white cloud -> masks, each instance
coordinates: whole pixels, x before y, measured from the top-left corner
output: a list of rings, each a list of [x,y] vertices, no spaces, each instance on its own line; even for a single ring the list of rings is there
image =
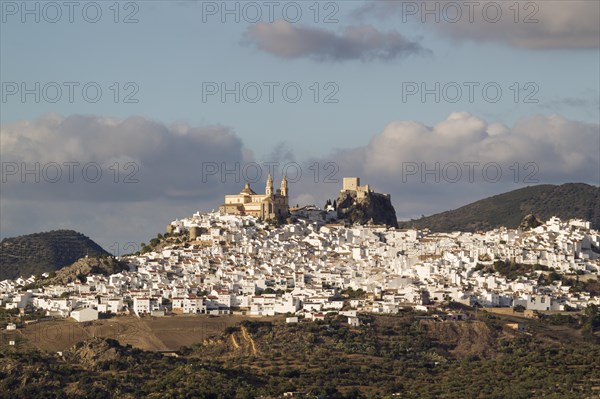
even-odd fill
[[[491,123],[465,112],[453,114],[433,127],[428,127],[418,122],[402,121],[389,123],[381,133],[375,136],[365,148],[364,169],[370,174],[382,173],[392,175],[399,173],[404,162],[478,162],[483,163],[494,162],[509,166],[515,162],[525,163],[534,162],[540,166],[540,175],[553,179],[559,176],[576,180],[597,178],[597,170],[592,166],[600,164],[598,125],[588,124],[570,120],[556,115],[549,116],[537,115],[520,120],[510,129],[497,123]]]

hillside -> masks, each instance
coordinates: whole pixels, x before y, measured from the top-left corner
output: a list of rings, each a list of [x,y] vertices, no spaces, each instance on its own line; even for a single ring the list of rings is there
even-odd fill
[[[84,257],[70,265],[62,268],[48,278],[38,281],[44,285],[64,285],[78,280],[81,281],[82,276],[86,276],[92,274],[99,274],[107,276],[129,270],[128,264],[113,257]]]
[[[582,183],[569,183],[561,185],[541,185],[528,187],[480,200],[457,209],[444,212],[415,220],[399,222],[399,228],[414,228],[421,229],[428,228],[432,231],[439,232],[488,230],[502,226],[509,228],[517,228],[524,218],[531,214],[544,221],[555,215],[564,220],[575,218],[585,219],[591,222],[592,228],[600,229],[600,188]]]
[[[480,312],[478,319],[463,322],[418,320],[413,312],[398,315],[360,315],[363,325],[351,328],[343,317],[332,317],[323,322],[286,324],[282,321],[244,321],[190,348],[182,348],[178,357],[169,357],[124,345],[116,340],[96,337],[65,350],[60,355],[28,349],[25,342],[17,348],[0,347],[0,398],[10,391],[10,398],[62,397],[67,398],[98,397],[106,398],[171,397],[224,398],[281,398],[285,392],[298,392],[296,397],[349,398],[391,398],[395,393],[404,398],[592,398],[600,387],[600,345],[583,339],[575,317],[570,316],[541,320],[526,320],[528,333],[519,333],[506,326],[512,319]]]
[[[46,272],[56,271],[65,266],[70,265],[79,259],[87,255],[94,256],[109,255],[109,253],[85,235],[72,230],[55,230],[49,232],[39,233],[4,239],[0,243],[0,280],[17,278],[21,276],[26,277]]]

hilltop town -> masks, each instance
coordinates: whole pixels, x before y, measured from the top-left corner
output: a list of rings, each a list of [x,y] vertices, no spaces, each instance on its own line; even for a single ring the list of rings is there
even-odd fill
[[[591,304],[600,304],[597,293],[587,289],[586,281],[595,281],[600,271],[600,233],[583,220],[562,221],[556,217],[514,230],[502,228],[484,232],[430,233],[426,230],[397,229],[380,225],[353,225],[337,221],[337,212],[331,205],[325,211],[314,207],[292,208],[289,212],[290,223],[277,224],[270,219],[243,214],[243,207],[235,206],[231,215],[225,212],[199,213],[170,223],[160,245],[143,252],[119,259],[129,264],[129,269],[110,275],[92,274],[65,284],[36,285],[35,277],[0,281],[0,300],[4,309],[42,310],[49,316],[72,317],[79,321],[95,320],[103,313],[163,316],[175,314],[244,314],[252,316],[269,316],[280,314],[314,320],[322,319],[326,313],[340,313],[349,317],[349,322],[357,322],[356,312],[395,313],[406,306],[425,311],[430,307],[454,301],[468,306],[518,308],[528,311],[553,311],[580,310]],[[287,205],[287,190],[278,190],[279,199],[276,207],[248,187],[238,196],[227,196],[228,203],[257,203],[256,211],[276,216]],[[354,179],[352,185],[341,189],[369,192],[368,186],[358,186]]]
[[[584,281],[600,272],[600,234],[584,220],[562,221],[554,216],[543,224],[531,216],[519,230],[501,228],[485,232],[430,233],[426,230],[398,229],[381,225],[352,225],[338,218],[338,212],[332,204],[323,210],[313,206],[288,209],[287,180],[283,178],[280,190],[273,192],[273,181],[269,175],[265,194],[256,194],[247,184],[239,195],[228,195],[219,212],[199,213],[169,223],[161,245],[122,259],[130,268],[111,275],[91,274],[67,283],[36,286],[36,277],[0,281],[1,304],[4,309],[43,310],[49,316],[72,317],[79,321],[95,320],[103,313],[163,316],[173,314],[244,314],[252,316],[269,316],[284,314],[313,320],[323,318],[325,313],[341,313],[355,320],[357,312],[395,313],[406,306],[427,312],[428,307],[453,301],[470,306],[517,308],[530,311],[559,311],[583,309],[591,303],[600,304],[600,298],[585,289]],[[356,192],[357,201],[372,192],[368,185],[361,187],[359,178],[346,178],[340,193]],[[287,214],[289,223],[275,223]]]

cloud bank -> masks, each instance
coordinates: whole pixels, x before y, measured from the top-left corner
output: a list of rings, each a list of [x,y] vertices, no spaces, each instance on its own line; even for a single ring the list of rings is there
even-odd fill
[[[511,2],[483,0],[472,3],[459,1],[420,0],[414,1],[402,0],[400,1],[373,1],[355,11],[354,15],[363,18],[369,16],[398,20],[398,24],[412,22],[422,23],[445,36],[460,40],[469,40],[485,42],[501,42],[512,46],[531,49],[596,49],[600,47],[600,2],[583,0],[561,1],[527,1]]]
[[[199,199],[211,194],[215,190],[222,190],[222,185],[204,185],[200,178],[204,162],[242,162],[246,155],[242,142],[231,129],[221,126],[191,127],[183,124],[170,126],[139,117],[122,119],[93,116],[75,115],[66,118],[55,114],[49,114],[35,120],[17,122],[2,127],[0,132],[2,143],[0,154],[3,164],[3,184],[6,188],[4,198],[17,198],[62,199],[66,190],[72,190],[68,198],[72,200],[93,201],[116,200],[120,202],[165,198],[176,199]],[[24,168],[30,169],[29,175]]]

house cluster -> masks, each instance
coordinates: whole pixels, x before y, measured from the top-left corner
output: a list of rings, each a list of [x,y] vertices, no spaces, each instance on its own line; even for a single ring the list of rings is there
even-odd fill
[[[226,314],[240,312],[254,316],[285,314],[317,320],[326,313],[361,312],[395,313],[405,307],[418,307],[450,300],[485,307],[511,307],[519,305],[531,310],[563,310],[569,307],[581,309],[592,303],[600,304],[600,299],[585,292],[576,292],[559,281],[548,283],[539,276],[550,268],[560,273],[600,274],[600,233],[590,228],[589,222],[578,220],[565,222],[555,218],[532,230],[524,231],[501,228],[486,232],[434,234],[427,231],[403,230],[374,226],[346,226],[300,218],[296,223],[276,226],[251,216],[197,213],[190,217],[173,221],[168,227],[171,234],[189,232],[189,240],[140,255],[122,258],[130,264],[130,270],[109,276],[91,275],[83,282],[78,281],[62,286],[50,286],[24,291],[22,287],[33,282],[33,278],[1,281],[0,286],[0,303],[3,308],[44,309],[47,315],[73,317],[81,321],[97,318],[100,312],[131,312],[137,315],[194,314]],[[511,280],[493,271],[493,263],[498,260],[544,266]]]

